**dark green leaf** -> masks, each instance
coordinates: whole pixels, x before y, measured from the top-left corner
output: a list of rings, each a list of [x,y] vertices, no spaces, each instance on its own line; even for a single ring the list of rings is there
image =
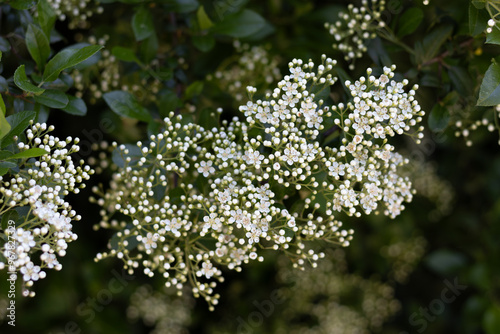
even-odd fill
[[[139,41],[143,40],[151,36],[154,32],[153,19],[151,14],[149,10],[145,7],[141,7],[137,10],[132,19],[132,27],[136,40]]]
[[[113,111],[117,114],[122,116],[131,118],[136,119],[147,122],[151,121],[152,118],[148,110],[141,106],[133,95],[127,92],[123,91],[113,91],[103,95],[104,100]]]
[[[449,25],[440,25],[433,30],[428,34],[427,34],[422,43],[416,43],[416,53],[417,61],[421,64],[432,59],[439,51],[441,47],[451,34],[453,30],[453,26]]]
[[[62,110],[70,114],[79,116],[83,116],[87,114],[87,107],[85,103],[82,99],[72,96],[68,95],[69,101],[66,107],[62,108]]]
[[[136,56],[134,51],[131,49],[118,46],[117,46],[112,49],[112,54],[119,60],[130,62],[139,62],[139,61]]]
[[[13,136],[19,136],[29,125],[31,120],[33,120],[36,116],[36,111],[23,111],[18,113],[11,115],[6,118],[12,128],[2,141],[1,146],[3,148],[14,142]]]
[[[423,10],[417,7],[412,7],[407,10],[403,13],[399,19],[399,28],[397,32],[397,37],[400,38],[410,34],[414,32],[418,27],[422,21],[424,16]]]
[[[478,101],[477,102],[477,106],[495,106],[500,104],[500,67],[494,60],[487,71],[483,80],[481,84]]]
[[[215,45],[215,40],[213,36],[211,35],[204,35],[202,36],[193,36],[192,38],[192,42],[195,47],[199,50],[203,52],[207,52],[211,50]]]
[[[437,103],[433,108],[430,113],[428,119],[428,124],[431,131],[438,132],[444,130],[448,125],[450,116],[448,111],[447,108],[439,103]]]
[[[161,95],[159,107],[160,114],[162,117],[166,117],[171,112],[182,106],[182,102],[181,101],[178,97],[175,92],[174,92],[170,90],[167,91]]]
[[[435,251],[427,256],[426,261],[426,265],[439,274],[444,275],[454,274],[462,267],[466,264],[466,258],[460,253],[443,249]]]
[[[43,74],[43,81],[48,82],[56,80],[62,70],[72,67],[78,64],[87,59],[103,48],[102,46],[98,45],[90,45],[92,46],[87,46],[80,49],[66,49],[60,52],[53,57],[48,63]]]
[[[35,0],[14,0],[10,2],[9,5],[16,9],[21,10],[29,9],[37,4],[37,1]]]
[[[156,34],[152,34],[149,38],[145,39],[141,44],[140,49],[140,55],[144,63],[149,63],[154,59],[156,58],[159,45],[158,40]]]
[[[6,38],[2,37],[0,37],[0,52],[6,52],[10,51],[11,47],[9,42]]]
[[[478,9],[471,3],[469,6],[469,31],[471,35],[475,36],[485,31],[487,27],[487,22],[489,18],[489,15],[486,10]]]
[[[219,117],[219,113],[215,110],[211,108],[205,108],[199,113],[198,118],[198,124],[203,127],[203,128],[208,130],[213,128],[215,127],[219,127],[218,121]]]
[[[186,13],[191,12],[197,9],[199,5],[198,1],[194,0],[163,0],[161,1],[164,5],[165,3],[166,10],[175,12],[180,13]]]
[[[6,159],[8,160],[21,159],[25,159],[29,158],[38,157],[50,153],[45,150],[40,148],[31,148],[29,149],[10,156]]]
[[[227,16],[220,22],[216,24],[212,27],[212,31],[215,33],[226,35],[237,38],[241,38],[249,36],[258,31],[264,27],[266,22],[264,18],[257,13],[251,10],[246,9],[236,14]]]
[[[473,81],[467,70],[461,67],[455,66],[450,66],[448,73],[452,84],[456,89],[462,96],[467,96],[471,95],[473,87]]]
[[[8,134],[11,129],[11,127],[9,123],[7,121],[5,117],[5,112],[6,112],[4,103],[2,98],[0,94],[0,140]]]
[[[51,90],[46,90],[43,94],[34,97],[35,101],[48,107],[53,108],[61,109],[67,106],[69,101],[68,96],[62,92],[58,90],[50,89]]]
[[[25,71],[25,65],[20,65],[16,70],[14,74],[14,81],[17,86],[23,90],[34,94],[41,94],[46,90],[44,89],[33,85],[27,77]]]
[[[213,23],[208,16],[203,6],[201,6],[198,8],[197,15],[198,23],[201,30],[209,29],[209,28],[213,26]]]
[[[30,54],[37,64],[39,69],[43,70],[45,63],[48,58],[50,54],[50,49],[49,42],[43,31],[35,25],[31,24],[28,27],[26,34],[26,43],[28,50]]]
[[[500,308],[497,304],[493,304],[486,312],[484,315],[482,323],[483,323],[483,329],[485,330],[486,334],[495,334],[500,333]]]
[[[39,24],[46,36],[50,36],[51,31],[54,26],[56,19],[56,14],[53,9],[51,5],[45,0],[39,0],[37,8],[38,17],[37,18]]]
[[[0,161],[0,169],[6,169],[4,168],[8,169],[17,167],[17,164],[12,162],[6,161]]]

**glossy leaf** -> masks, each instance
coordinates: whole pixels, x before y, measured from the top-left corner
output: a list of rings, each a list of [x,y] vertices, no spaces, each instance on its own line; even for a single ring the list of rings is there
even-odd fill
[[[152,118],[148,110],[140,105],[132,94],[124,91],[113,91],[103,95],[104,100],[113,111],[117,114],[121,116],[132,118],[147,122],[151,121]]]
[[[16,9],[20,10],[24,10],[29,9],[37,4],[37,1],[35,0],[12,0],[10,3],[9,1],[9,5]]]
[[[67,106],[69,101],[68,96],[64,93],[58,90],[50,89],[51,90],[46,90],[43,94],[34,97],[35,101],[41,104],[51,108],[55,108],[59,109],[63,108]]]
[[[149,10],[145,7],[141,7],[137,10],[132,19],[132,27],[136,40],[139,41],[143,40],[151,36],[154,32],[153,19],[151,14]]]
[[[14,74],[14,83],[21,89],[30,93],[37,94],[41,94],[46,90],[44,89],[36,86],[32,84],[30,80],[27,77],[25,71],[25,65],[20,65],[16,70]]]
[[[487,22],[489,18],[487,11],[482,9],[478,9],[471,3],[469,6],[469,31],[471,35],[475,36],[482,33],[486,30],[487,26]]]
[[[448,125],[450,117],[449,113],[446,107],[442,105],[438,102],[433,108],[429,114],[428,123],[430,130],[437,132],[444,130]]]
[[[37,8],[38,17],[37,18],[39,24],[42,29],[47,37],[49,37],[52,29],[54,27],[56,19],[56,14],[53,9],[51,5],[45,0],[39,0]]]

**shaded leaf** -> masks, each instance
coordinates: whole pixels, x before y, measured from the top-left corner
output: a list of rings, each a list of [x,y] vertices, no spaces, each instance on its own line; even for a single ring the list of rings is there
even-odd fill
[[[130,62],[139,62],[133,50],[128,48],[117,46],[112,49],[112,54],[119,60]]]
[[[186,13],[191,12],[197,9],[199,5],[198,1],[196,0],[163,0],[162,3],[166,5],[165,6],[168,11],[171,11],[181,13]]]
[[[248,9],[247,9],[235,14],[226,16],[222,21],[216,24],[212,27],[212,31],[215,33],[226,35],[233,37],[238,38],[249,36],[258,31],[264,27],[266,22],[264,18],[257,13]]]
[[[28,27],[26,34],[26,43],[28,50],[30,54],[37,64],[39,69],[43,70],[45,63],[48,58],[50,54],[50,49],[49,42],[46,36],[42,30],[35,25],[31,24]]]
[[[139,41],[143,40],[151,36],[154,32],[153,19],[151,14],[149,10],[145,7],[140,7],[135,13],[132,19],[132,27],[136,40]]]
[[[14,0],[10,2],[9,1],[9,5],[14,8],[18,10],[25,10],[30,8],[36,5],[37,1],[35,0]]]
[[[56,14],[51,5],[45,0],[39,0],[37,8],[38,17],[37,18],[39,24],[46,36],[50,36],[51,31],[54,26],[56,19]]]
[[[199,50],[203,52],[207,52],[211,50],[215,45],[215,40],[213,36],[211,35],[204,35],[202,36],[193,36],[192,38],[192,42],[195,47]]]
[[[428,124],[431,131],[438,132],[444,130],[448,125],[450,117],[449,113],[447,110],[447,108],[439,103],[437,103],[433,108],[430,113],[428,119]]]
[[[489,15],[486,10],[478,9],[471,3],[469,6],[469,31],[471,35],[475,36],[482,33],[486,30],[487,26],[487,22],[489,18]]]
[[[35,101],[48,107],[53,108],[61,109],[67,106],[69,101],[68,96],[62,92],[58,90],[50,89],[52,90],[46,90],[43,94],[34,97]]]
[[[397,31],[397,37],[401,38],[414,32],[422,22],[424,15],[423,10],[417,7],[412,7],[407,10],[400,16],[399,21],[399,28]]]
[[[87,107],[84,101],[80,98],[68,95],[67,98],[68,96],[69,101],[66,107],[62,108],[63,111],[70,114],[79,116],[83,116],[87,114]]]
[[[472,93],[473,85],[472,87],[473,81],[467,70],[461,67],[455,66],[450,66],[448,72],[452,84],[461,95],[466,96],[470,95]]]
[[[62,70],[72,67],[78,64],[87,59],[103,48],[102,46],[98,45],[91,45],[78,49],[73,49],[69,48],[62,51],[55,55],[48,63],[43,74],[43,81],[48,82],[56,80]]]
[[[197,17],[200,29],[203,30],[208,29],[213,26],[213,23],[208,16],[203,6],[200,6],[198,9],[197,13]]]
[[[491,33],[486,34],[486,41],[485,43],[500,45],[500,29],[496,26],[494,26]]]
[[[36,111],[21,111],[21,112],[11,115],[6,118],[11,127],[11,129],[2,142],[0,147],[4,148],[14,142],[13,136],[19,136],[29,125],[31,120],[33,120],[36,116]]]

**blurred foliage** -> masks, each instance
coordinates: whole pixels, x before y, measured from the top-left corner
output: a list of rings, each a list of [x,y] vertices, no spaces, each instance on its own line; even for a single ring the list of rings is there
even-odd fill
[[[399,144],[413,162],[407,174],[420,180],[415,184],[419,193],[395,221],[380,215],[345,222],[357,231],[346,253],[345,280],[353,274],[360,279],[350,282],[360,290],[336,301],[346,315],[337,321],[353,319],[365,289],[370,279],[392,289],[401,308],[381,326],[381,333],[500,333],[500,242],[500,158],[498,154],[500,86],[498,4],[493,1],[418,1],[389,0],[381,10],[379,22],[369,22],[371,33],[365,41],[366,51],[352,64],[339,49],[332,49],[335,39],[324,26],[337,21],[341,11],[348,13],[349,1],[144,0],[99,1],[5,0],[0,2],[0,136],[3,149],[9,149],[13,137],[25,131],[11,121],[18,114],[56,125],[57,135],[81,138],[80,158],[94,161],[96,168],[107,169],[109,160],[90,148],[103,140],[125,143],[141,140],[159,131],[159,120],[174,111],[196,119],[205,108],[224,108],[223,120],[235,116],[242,97],[234,89],[250,85],[267,90],[276,78],[262,62],[253,68],[242,68],[242,50],[234,47],[236,38],[250,55],[258,48],[284,74],[289,60],[297,58],[318,60],[323,53],[339,61],[337,75],[344,81],[364,74],[368,66],[381,73],[381,67],[397,64],[397,76],[420,86],[416,98],[426,112],[427,132],[420,146],[402,139]],[[313,328],[320,323],[310,314],[288,320],[291,306],[301,305],[293,293],[274,305],[270,313],[258,309],[281,289],[294,289],[276,277],[278,260],[249,265],[246,271],[225,273],[226,281],[217,288],[226,291],[212,314],[200,300],[180,302],[164,292],[161,278],[150,279],[144,275],[125,276],[118,261],[93,262],[95,254],[106,247],[110,233],[91,229],[100,218],[96,206],[87,202],[92,185],[108,182],[106,172],[91,179],[90,187],[66,198],[83,217],[73,228],[79,236],[61,260],[64,269],[37,283],[35,298],[16,297],[16,328],[9,326],[5,316],[8,286],[5,271],[0,272],[0,333],[148,333],[160,322],[168,329],[169,322],[146,316],[147,310],[129,310],[148,284],[165,297],[150,292],[151,309],[158,309],[162,302],[182,309],[179,323],[192,333],[235,333],[257,313],[264,324],[250,328],[256,333],[286,332],[292,325]],[[349,97],[339,83],[323,99],[337,103]],[[444,301],[442,292],[455,282],[462,287],[451,302]],[[202,121],[217,127],[217,121],[205,115]],[[16,166],[2,164],[3,175]],[[325,300],[321,296],[309,302],[319,305]],[[232,72],[239,84],[227,82]],[[334,332],[333,328],[319,328],[326,333]]]

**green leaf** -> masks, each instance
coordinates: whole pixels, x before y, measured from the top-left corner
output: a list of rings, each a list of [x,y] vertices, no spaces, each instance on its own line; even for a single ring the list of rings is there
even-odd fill
[[[152,35],[141,43],[140,48],[140,54],[141,58],[144,63],[149,63],[154,59],[156,58],[159,45],[158,40],[156,34],[152,34]]]
[[[37,0],[14,0],[10,2],[9,1],[9,5],[14,8],[18,10],[25,10],[30,8],[36,5],[37,4]]]
[[[130,62],[139,62],[133,50],[128,48],[117,46],[112,49],[112,54],[119,60]]]
[[[197,17],[200,29],[203,30],[208,29],[213,26],[213,23],[208,16],[203,6],[200,6],[198,9],[197,13]]]
[[[171,90],[167,90],[164,94],[161,95],[159,107],[159,111],[161,116],[164,117],[168,116],[168,114],[172,111],[174,111],[178,108],[182,106],[182,103],[175,92]]]
[[[46,90],[43,94],[34,97],[35,101],[48,107],[52,108],[61,109],[67,106],[69,101],[68,96],[62,92],[58,90],[50,89],[51,90]]]
[[[203,52],[207,52],[211,50],[215,45],[215,40],[213,36],[211,35],[204,35],[202,36],[193,36],[192,38],[192,42],[195,47],[199,50]]]
[[[165,4],[165,8],[167,11],[171,11],[179,13],[186,13],[191,12],[197,9],[199,5],[198,1],[196,0],[164,0],[161,2]]]
[[[425,261],[426,265],[439,274],[444,275],[456,274],[457,270],[466,265],[467,260],[461,253],[444,249],[439,249],[428,255]]]
[[[453,26],[449,25],[440,25],[433,30],[428,34],[427,34],[422,43],[418,41],[415,46],[416,48],[416,54],[417,62],[421,64],[432,59],[438,52],[443,44],[446,40],[451,34],[453,30]]]
[[[45,63],[48,58],[50,54],[50,47],[49,42],[46,36],[42,30],[33,24],[29,24],[26,34],[26,43],[28,50],[30,54],[37,64],[39,69],[43,70]]]
[[[45,0],[39,0],[37,8],[38,17],[37,18],[39,24],[46,36],[50,36],[51,31],[55,24],[56,18],[56,14],[53,9],[51,5]]]
[[[123,91],[113,91],[103,95],[104,100],[113,111],[117,114],[122,116],[140,120],[143,121],[148,122],[152,120],[151,116],[147,109],[141,106],[133,95],[127,92]]]
[[[448,125],[450,117],[449,112],[448,114],[447,108],[439,103],[437,103],[433,108],[430,113],[428,119],[428,124],[431,131],[438,132],[444,130]]]
[[[0,37],[0,52],[6,52],[10,51],[11,47],[10,43],[6,38],[2,37]]]
[[[0,169],[9,169],[17,167],[17,164],[12,162],[6,161],[0,161]]]
[[[489,67],[481,84],[477,106],[495,106],[500,104],[500,66],[493,60],[492,64]]]
[[[0,140],[6,136],[9,132],[11,129],[11,127],[5,117],[5,106],[2,98],[0,94],[0,109],[2,109],[2,112],[0,112]],[[2,107],[3,105],[3,109]]]
[[[11,127],[11,129],[7,135],[4,138],[1,144],[1,149],[9,145],[14,142],[14,136],[19,136],[29,125],[31,120],[33,120],[36,116],[36,111],[23,111],[18,113],[11,115],[6,118]]]
[[[4,115],[6,114],[6,108],[5,104],[1,95],[0,96],[0,113]]]
[[[246,9],[236,14],[226,16],[222,21],[216,24],[212,27],[212,31],[219,34],[226,35],[237,38],[241,38],[249,36],[258,31],[264,27],[266,23],[265,19],[257,13],[251,10]]]
[[[500,45],[500,29],[496,26],[494,26],[491,33],[486,34],[486,41],[485,43]]]
[[[63,111],[70,114],[79,116],[83,116],[87,114],[87,107],[85,103],[82,99],[72,96],[68,95],[69,101],[66,107],[62,108]]]
[[[199,81],[195,81],[186,88],[185,93],[185,97],[184,95],[185,100],[189,100],[195,96],[199,95],[202,91],[204,86],[203,82]]]
[[[399,19],[399,28],[397,32],[397,37],[400,38],[410,34],[414,32],[422,22],[424,15],[423,10],[417,7],[412,7],[407,10],[403,13]]]
[[[137,10],[132,19],[132,27],[136,40],[139,41],[143,40],[151,36],[154,32],[153,19],[151,14],[149,10],[145,7],[140,7],[138,11]]]
[[[87,46],[80,49],[66,49],[60,52],[53,57],[48,63],[43,74],[42,81],[48,82],[56,80],[62,70],[69,68],[78,64],[87,59],[103,48],[102,46],[98,45],[90,45],[92,46]]]
[[[467,70],[461,67],[455,66],[450,66],[448,72],[451,82],[457,91],[459,93],[463,96],[467,96],[471,95],[473,87],[473,81]]]
[[[475,36],[482,33],[486,30],[487,26],[487,22],[489,18],[489,15],[486,10],[477,9],[471,2],[469,5],[469,31],[472,36]]]
[[[50,153],[45,150],[40,148],[31,148],[27,150],[26,150],[10,156],[11,157],[6,158],[6,160],[21,159],[25,159],[29,158],[38,157]]]
[[[483,328],[487,334],[496,334],[500,332],[500,308],[497,304],[492,304],[486,312],[483,317],[483,322],[482,320]]]
[[[24,91],[26,91],[35,94],[41,94],[46,90],[44,89],[36,86],[32,84],[30,80],[27,77],[25,71],[25,65],[20,65],[16,70],[14,74],[14,81],[16,85]]]

